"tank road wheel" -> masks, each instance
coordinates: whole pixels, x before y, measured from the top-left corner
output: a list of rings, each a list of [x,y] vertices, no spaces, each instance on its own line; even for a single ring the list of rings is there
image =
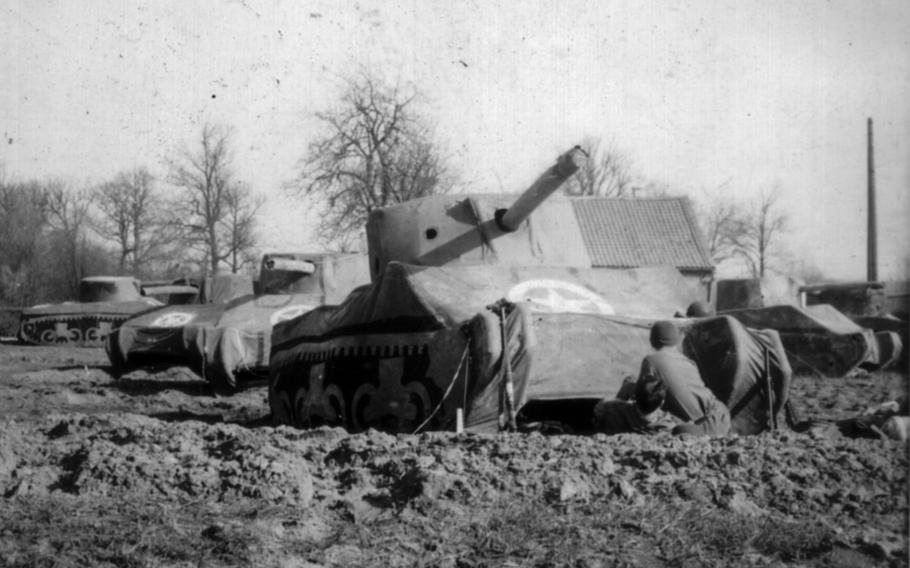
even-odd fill
[[[211,367],[207,368],[205,377],[211,386],[215,394],[219,396],[231,396],[237,393],[238,389],[235,373],[229,373]]]
[[[348,423],[345,401],[343,393],[340,387],[335,384],[331,384],[325,387],[318,409],[311,407],[308,409],[309,419],[313,426],[319,426],[323,425],[347,427]]]
[[[424,385],[417,381],[412,381],[402,386],[402,358],[384,360],[378,388],[372,384],[362,384],[355,392],[352,398],[351,413],[351,423],[356,432],[372,427],[388,432],[405,433],[413,432],[425,419],[432,410],[430,396]]]
[[[293,377],[281,376],[271,383],[269,389],[269,402],[273,423],[277,425],[289,425],[297,427],[301,427],[298,420],[299,412],[297,408],[299,401],[305,400],[306,392],[303,379],[308,373],[308,366],[302,370],[303,372]]]
[[[299,428],[319,427],[323,425],[334,426],[347,426],[344,396],[340,388],[334,384],[323,387],[322,380],[322,364],[304,366],[290,376],[279,377],[269,388],[269,401],[274,423],[290,425]]]

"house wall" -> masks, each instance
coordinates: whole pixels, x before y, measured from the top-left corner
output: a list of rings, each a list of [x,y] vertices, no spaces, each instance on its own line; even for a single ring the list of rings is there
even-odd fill
[[[714,275],[712,270],[679,270],[684,278],[691,286],[695,295],[696,299],[707,302],[713,306],[714,304]]]

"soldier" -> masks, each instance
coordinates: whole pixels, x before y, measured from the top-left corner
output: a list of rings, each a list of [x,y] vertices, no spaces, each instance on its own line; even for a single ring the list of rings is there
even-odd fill
[[[698,300],[691,303],[688,307],[686,313],[686,317],[693,318],[709,317],[713,315],[713,311],[710,306],[710,305],[703,301]]]
[[[673,434],[726,435],[730,429],[729,411],[704,384],[695,363],[676,349],[680,337],[676,326],[670,321],[658,321],[651,327],[650,342],[656,351],[643,359],[638,379],[634,384],[634,403],[627,400],[601,401],[594,407],[594,426],[607,433],[659,431],[668,428],[668,414],[676,425],[672,427]],[[627,382],[617,398],[629,398],[631,385]]]

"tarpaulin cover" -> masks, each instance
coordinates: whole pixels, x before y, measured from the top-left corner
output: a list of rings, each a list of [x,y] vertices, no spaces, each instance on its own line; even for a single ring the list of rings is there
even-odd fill
[[[729,315],[710,318],[695,320],[685,329],[682,351],[695,362],[706,385],[730,409],[732,430],[739,434],[753,434],[765,430],[769,425],[769,416],[777,417],[788,398],[792,372],[778,332],[770,329],[748,329]]]
[[[899,364],[902,369],[906,370],[908,361],[908,350],[910,350],[910,343],[907,338],[910,334],[910,322],[891,315],[885,316],[859,317],[854,319],[855,323],[874,332],[878,343],[880,368],[886,367],[893,364]]]
[[[315,311],[310,315],[283,323],[274,330],[273,345],[320,340],[326,335],[378,332],[389,335],[451,327],[467,321],[489,304],[501,298],[513,301],[531,301],[538,311],[554,312],[595,313],[655,319],[665,319],[686,308],[697,296],[679,272],[671,267],[661,267],[617,270],[550,267],[494,267],[486,266],[422,267],[391,262],[373,285],[359,289],[337,308]]]
[[[625,376],[637,376],[642,359],[650,350],[648,339],[651,321],[593,314],[570,314],[536,313],[526,304],[517,306],[506,321],[515,395],[516,408],[520,409],[530,400],[598,399],[615,397]],[[464,427],[473,431],[495,431],[504,425],[502,394],[504,377],[501,369],[494,374],[477,379],[466,414]]]
[[[188,348],[195,336],[195,328],[215,322],[226,309],[252,297],[252,286],[250,276],[229,274],[207,278],[202,287],[203,291],[211,290],[198,296],[198,300],[208,299],[210,303],[177,305],[172,305],[139,313],[122,323],[106,344],[108,356],[115,367],[132,366],[161,361],[180,364],[187,363],[196,368],[201,365],[201,360],[192,358]]]
[[[829,305],[810,306],[802,309],[794,306],[782,305],[756,309],[731,310],[724,313],[735,318],[750,328],[777,330],[787,353],[791,367],[796,372],[809,372],[832,377],[842,377],[862,363],[877,364],[878,358],[876,343],[873,332],[858,325]]]
[[[625,376],[637,377],[642,358],[651,351],[648,339],[650,325],[647,321],[586,314],[536,314],[519,305],[507,322],[516,407],[520,408],[530,401],[551,401],[582,398],[615,399]],[[676,320],[685,335],[681,351],[696,362],[705,383],[731,411],[732,430],[739,434],[754,434],[768,429],[768,415],[777,417],[787,399],[792,374],[777,333],[771,330],[748,330],[732,317]],[[487,383],[476,388],[465,419],[466,428],[475,431],[494,431],[504,424],[502,397],[503,372],[499,371]],[[768,354],[767,375],[764,355],[767,348]],[[768,386],[772,394],[769,407]]]
[[[240,298],[226,304],[198,304],[166,306],[139,314],[122,323],[112,335],[107,347],[112,363],[130,366],[158,360],[166,360],[173,363],[194,363],[202,360],[191,361],[188,348],[192,340],[196,328],[216,322],[222,313],[231,306],[249,298]]]
[[[429,427],[451,427],[457,406],[465,409],[465,426],[475,430],[494,430],[502,424],[502,378],[500,329],[497,317],[486,308],[503,296],[518,303],[506,320],[517,407],[530,400],[595,399],[614,397],[626,375],[636,376],[642,359],[649,351],[648,332],[655,319],[667,319],[692,299],[673,274],[661,269],[603,271],[556,268],[461,267],[423,268],[391,262],[373,285],[357,289],[341,306],[318,308],[298,318],[277,324],[273,329],[270,400],[277,419],[300,424],[339,424],[356,430],[371,427],[404,431],[428,420]],[[727,358],[723,373],[716,372],[712,379],[731,402],[759,381],[760,341],[730,317],[677,321],[688,332],[714,326],[721,337],[710,344]],[[697,352],[703,366],[711,367],[708,346]],[[771,341],[776,360],[786,360],[781,347]],[[740,422],[748,425],[751,405]],[[714,335],[695,333],[693,337],[710,339]],[[692,340],[697,348],[707,339]],[[469,367],[471,379],[464,378]]]
[[[193,356],[204,362],[202,372],[204,377],[217,381],[226,381],[230,385],[236,386],[236,373],[242,371],[263,371],[268,367],[272,327],[275,323],[301,315],[321,304],[322,297],[318,295],[300,294],[266,294],[231,306],[222,312],[217,319],[198,326],[188,347]]]
[[[238,372],[266,373],[269,365],[272,326],[279,322],[297,317],[328,302],[338,302],[356,286],[368,280],[366,256],[349,254],[271,253],[264,256],[260,276],[260,285],[265,293],[247,301],[233,305],[222,313],[216,321],[198,327],[189,345],[194,357],[203,361],[202,371],[205,378],[221,386],[236,387]],[[311,270],[303,272],[281,267],[295,266],[294,261],[310,266]],[[270,259],[293,262],[269,262]]]

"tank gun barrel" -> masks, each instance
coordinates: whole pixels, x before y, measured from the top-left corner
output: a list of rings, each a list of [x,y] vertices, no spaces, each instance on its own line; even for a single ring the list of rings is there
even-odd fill
[[[560,156],[555,164],[543,173],[529,188],[525,190],[509,208],[496,211],[496,222],[500,229],[506,232],[515,231],[530,215],[536,208],[562,185],[570,176],[576,172],[588,156],[580,146],[576,146]]]
[[[264,266],[267,270],[272,271],[279,270],[289,272],[297,272],[305,274],[313,274],[317,267],[311,262],[300,260],[270,257],[265,260]]]

